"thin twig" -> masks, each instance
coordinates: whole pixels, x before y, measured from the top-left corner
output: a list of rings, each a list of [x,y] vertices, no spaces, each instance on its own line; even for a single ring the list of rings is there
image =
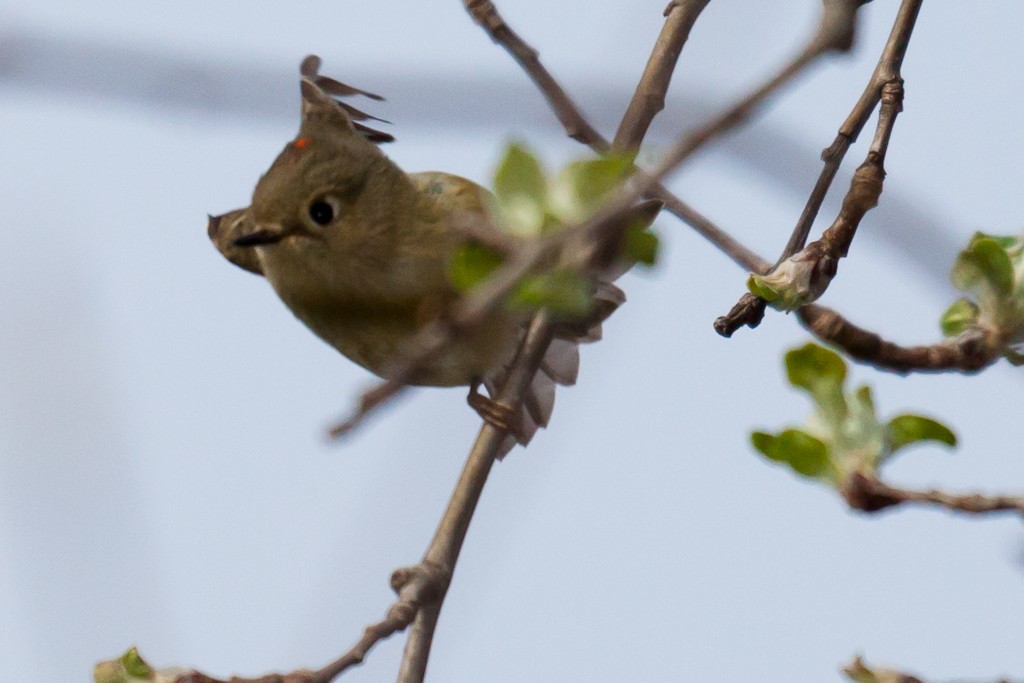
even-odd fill
[[[511,55],[538,87],[570,137],[588,146],[600,155],[608,154],[610,144],[587,120],[565,91],[540,62],[537,51],[522,40],[508,25],[500,15],[490,0],[463,0],[466,9],[491,38]],[[717,248],[747,270],[762,270],[767,264],[757,255],[729,235],[702,214],[659,184],[650,184],[645,197],[663,200],[667,211],[677,216]]]
[[[829,228],[825,230],[821,238],[812,242],[788,259],[790,263],[797,264],[797,270],[808,270],[806,299],[815,300],[820,298],[836,275],[839,260],[847,255],[857,230],[867,212],[877,205],[882,192],[885,174],[884,165],[885,156],[897,114],[902,109],[903,93],[902,79],[897,77],[883,86],[882,106],[879,114],[876,133],[865,160],[854,173],[838,214]]]
[[[364,392],[354,413],[331,430],[331,436],[340,436],[352,430],[377,408],[400,393],[418,369],[441,353],[456,332],[474,324],[501,304],[501,298],[534,267],[561,245],[561,240],[575,237],[577,232],[591,236],[589,241],[602,243],[599,234],[620,223],[628,208],[643,196],[661,197],[668,194],[660,182],[698,148],[719,133],[737,124],[772,92],[788,81],[810,62],[809,53],[819,54],[832,48],[821,28],[810,48],[751,95],[742,99],[707,126],[681,137],[669,150],[654,171],[634,173],[635,189],[620,194],[587,220],[516,254],[467,297],[456,303],[448,317],[425,327],[410,343],[406,362],[387,380]],[[522,40],[506,23],[490,0],[464,0],[467,10],[492,38],[510,52],[539,86],[571,137],[591,146],[600,153],[606,153],[610,146],[586,120],[562,88],[540,62],[537,51]],[[706,236],[739,262],[755,266],[763,264],[763,259],[741,245],[674,196],[666,208],[676,209]]]
[[[601,138],[600,134],[586,120],[564,90],[541,64],[539,60],[539,53],[519,37],[504,20],[490,0],[463,0],[466,9],[477,23],[484,28],[494,41],[506,48],[540,88],[561,123],[570,137],[588,145]],[[607,151],[607,142],[605,142],[603,151]]]
[[[915,675],[887,667],[868,666],[859,655],[842,670],[851,681],[859,682],[868,680],[880,683],[925,683],[924,680]],[[1002,678],[994,683],[1013,683],[1008,679]],[[967,683],[961,680],[957,683]]]
[[[855,26],[856,10],[864,0],[830,0],[823,5],[822,15],[816,30],[794,57],[787,61],[777,72],[732,105],[691,132],[673,147],[665,163],[677,168],[708,142],[741,125],[771,96],[790,82],[823,55],[833,51],[847,51],[852,44]],[[663,78],[666,89],[668,84],[667,77],[656,74],[652,78]],[[702,3],[695,3],[701,5],[695,13],[703,9]],[[686,35],[690,32],[687,26]]]
[[[412,567],[400,569],[393,574],[391,582],[399,597],[389,608],[385,619],[366,628],[361,639],[344,655],[317,671],[301,670],[286,674],[273,674],[254,679],[233,678],[226,682],[193,670],[175,679],[175,683],[328,683],[346,670],[362,663],[370,650],[380,641],[411,626],[397,683],[421,683],[424,677],[432,639],[441,607],[478,501],[496,457],[509,433],[490,423],[485,423],[478,434],[442,519],[420,563]],[[517,409],[552,339],[552,330],[547,314],[543,310],[535,315],[507,375],[494,400],[513,410]]]
[[[438,567],[445,578],[434,586],[434,597],[429,610],[420,610],[406,644],[398,683],[421,683],[424,677],[431,641],[439,612],[477,504],[492,466],[509,432],[486,422],[481,429],[467,460],[443,517],[424,555],[421,566]],[[541,310],[534,318],[511,366],[507,377],[494,399],[499,404],[516,411],[552,339],[552,330],[546,314]]]
[[[784,261],[803,249],[811,228],[839,168],[849,148],[857,138],[881,99],[885,86],[895,82],[902,83],[900,71],[923,0],[903,0],[877,65],[864,91],[841,126],[833,143],[822,152],[823,168],[787,243],[775,264],[776,268]],[[756,327],[763,317],[766,308],[764,300],[750,293],[745,293],[729,312],[715,321],[715,331],[727,338],[742,326]]]
[[[184,672],[174,679],[172,683],[328,683],[345,671],[362,663],[369,652],[377,643],[408,627],[422,610],[421,606],[434,600],[431,592],[437,581],[436,577],[422,568],[416,568],[415,572],[411,570],[402,570],[402,584],[398,585],[393,576],[392,582],[399,594],[399,598],[390,607],[384,620],[366,627],[362,637],[348,652],[319,670],[300,669],[286,674],[270,674],[256,678],[233,677],[227,680],[217,679],[197,671]]]
[[[638,85],[616,133],[612,145],[612,150],[618,152],[628,152],[637,150],[645,136],[653,119],[664,107],[665,97],[680,54],[698,17],[711,0],[672,0],[663,12],[666,19]]]
[[[972,494],[953,494],[933,489],[923,491],[903,489],[891,486],[874,477],[855,473],[846,479],[840,489],[840,493],[852,508],[866,512],[875,512],[895,506],[910,503],[934,505],[953,511],[971,514],[981,514],[1001,512],[1011,512],[1024,515],[1024,496],[1019,496]]]

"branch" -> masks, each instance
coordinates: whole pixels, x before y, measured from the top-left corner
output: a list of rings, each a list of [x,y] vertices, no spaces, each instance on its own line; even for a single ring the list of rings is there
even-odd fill
[[[497,43],[503,46],[523,68],[541,90],[559,120],[571,138],[588,145],[602,138],[583,116],[564,90],[539,61],[539,53],[524,41],[514,32],[500,15],[491,0],[463,0],[465,7],[472,17],[490,36]],[[605,141],[602,153],[607,151],[608,145]]]
[[[920,6],[920,0],[904,0],[872,78],[855,107],[841,127],[836,140],[823,154],[826,165],[795,233],[806,233],[806,227],[811,224],[827,188],[850,144],[857,138],[888,85],[889,101],[879,120],[866,168],[851,184],[851,190],[830,235],[833,239],[831,250],[842,246],[868,208],[881,167],[900,102],[899,72]],[[998,356],[987,339],[979,342],[977,331],[932,346],[900,347],[846,321],[838,313],[812,304],[799,310],[800,321],[824,341],[844,347],[854,359],[898,372],[959,370],[972,373],[994,362]],[[533,56],[528,63],[520,62],[539,86],[562,120],[585,121],[573,103],[540,62],[535,51],[507,26],[489,1],[466,1],[473,15],[492,37],[513,55],[526,54]],[[654,187],[649,195],[664,199],[667,208],[707,237],[735,260],[754,272],[765,269],[767,262],[729,237],[711,222],[655,182],[667,170],[664,163],[653,175],[638,173],[639,182]],[[853,15],[862,2],[848,2],[828,1],[816,37],[803,52],[811,52],[813,45],[827,44],[838,50],[849,47],[853,40]],[[576,128],[587,132],[579,137],[568,126],[566,132],[600,152],[608,148],[607,142],[589,124]],[[685,136],[678,144],[682,158],[691,143]],[[749,294],[745,299],[755,307],[764,305],[764,301]],[[480,19],[481,8],[486,8],[487,22]],[[803,237],[790,242],[803,247]],[[669,29],[668,22],[659,43]],[[663,61],[656,69],[664,69]]]
[[[856,10],[864,0],[832,0],[824,4],[822,16],[817,29],[801,49],[774,74],[753,90],[722,112],[691,132],[676,144],[665,160],[676,168],[710,141],[737,127],[749,119],[760,105],[799,75],[820,57],[834,50],[847,51],[852,44],[855,26]]]
[[[885,174],[884,159],[896,115],[902,108],[902,80],[898,78],[883,85],[883,104],[874,141],[863,164],[855,172],[837,218],[821,237],[780,263],[768,274],[754,277],[762,288],[774,290],[779,301],[776,306],[788,311],[795,303],[814,301],[821,297],[837,273],[839,259],[846,256],[858,228],[866,213],[877,205],[882,191]],[[715,330],[727,338],[742,324],[757,326],[765,309],[763,298],[747,293],[728,315],[715,320]]]
[[[856,683],[926,683],[921,679],[914,675],[890,668],[867,666],[861,657],[857,656],[851,663],[843,668],[844,674],[852,681]],[[1001,679],[996,683],[1011,683],[1010,679]]]
[[[976,373],[997,361],[1000,356],[998,341],[981,328],[972,328],[956,336],[936,344],[905,347],[885,340],[877,334],[856,326],[835,311],[812,303],[797,310],[797,316],[802,325],[823,342],[841,347],[853,360],[868,364],[880,370],[904,374],[912,372],[940,372],[957,371],[969,374]]]
[[[631,101],[616,133],[612,146],[615,151],[634,151],[639,148],[653,119],[664,107],[665,97],[680,54],[698,17],[711,0],[672,0],[664,11],[665,22]]]
[[[789,240],[775,264],[775,268],[804,248],[807,237],[826,195],[848,149],[857,138],[879,102],[887,85],[897,83],[902,87],[900,72],[921,5],[923,0],[903,0],[878,64],[861,96],[842,125],[833,143],[822,152],[823,168]],[[728,337],[742,326],[757,327],[765,312],[765,300],[746,292],[729,312],[715,321],[715,330],[723,336]],[[881,115],[874,143],[886,149],[898,108],[893,108],[884,124]]]
[[[500,15],[490,0],[463,0],[466,9],[495,42],[506,49],[538,87],[570,137],[588,146],[599,154],[604,155],[610,150],[610,143],[590,125],[572,100],[539,60],[537,51],[522,40],[508,25]],[[644,196],[664,201],[666,210],[682,220],[729,257],[747,270],[761,270],[768,265],[765,261],[718,227],[713,222],[659,184],[651,184]]]
[[[953,511],[971,514],[981,514],[999,512],[1013,512],[1024,516],[1024,496],[1008,496],[1002,495],[992,496],[980,494],[952,494],[933,489],[924,491],[910,490],[893,487],[872,476],[854,472],[842,484],[840,492],[851,508],[871,513],[895,506],[910,503],[934,505]]]
[[[362,663],[369,652],[377,643],[412,625],[405,649],[397,683],[423,683],[433,634],[444,598],[474,512],[494,461],[509,433],[485,421],[471,450],[443,517],[420,563],[412,567],[396,570],[391,577],[391,585],[398,595],[397,600],[389,607],[385,619],[366,628],[361,639],[341,657],[316,671],[304,669],[285,674],[271,674],[255,678],[218,679],[194,670],[180,673],[168,680],[174,683],[328,683],[347,670]],[[547,314],[542,311],[535,315],[507,375],[495,398],[498,403],[516,411],[552,339],[552,330]]]
[[[419,611],[405,648],[398,683],[421,683],[424,677],[434,628],[471,520],[491,468],[503,443],[510,433],[490,423],[484,423],[468,458],[444,515],[419,567],[438,567],[443,578],[435,582],[433,598],[428,608]],[[494,401],[516,411],[552,339],[552,329],[546,314],[542,310],[534,318],[511,366],[505,382],[498,391]]]

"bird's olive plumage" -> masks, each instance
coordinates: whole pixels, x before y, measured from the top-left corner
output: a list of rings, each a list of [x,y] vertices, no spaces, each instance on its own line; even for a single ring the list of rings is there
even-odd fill
[[[408,343],[422,326],[442,314],[457,295],[448,278],[450,259],[465,240],[464,225],[489,230],[489,191],[464,178],[439,172],[405,174],[374,144],[391,138],[358,122],[371,117],[329,96],[367,93],[318,75],[319,60],[307,57],[302,66],[302,118],[298,136],[288,143],[256,186],[250,206],[209,219],[208,233],[225,258],[242,268],[265,276],[290,310],[315,333],[346,356],[379,376],[388,378],[400,364]],[[502,308],[451,343],[447,351],[416,375],[414,383],[441,386],[467,385],[482,382],[492,387],[504,372],[522,336],[528,314]],[[538,425],[546,424],[553,404],[555,382],[572,384],[578,367],[577,340],[595,338],[596,319],[555,340],[525,400],[521,442],[526,443]],[[615,285],[603,284],[596,291],[606,315],[623,299]]]
[[[454,227],[458,222],[487,222],[488,191],[466,179],[438,172],[407,175],[355,128],[347,113],[310,81],[303,80],[302,121],[297,138],[289,142],[257,184],[250,207],[211,220],[211,236],[227,258],[245,269],[265,275],[288,308],[319,336],[354,361],[385,378],[396,365],[405,344],[422,325],[436,317],[456,295],[447,277],[450,258],[463,239]],[[441,386],[464,385],[483,379],[487,372],[508,359],[515,347],[522,315],[500,310],[470,335],[459,339],[450,351],[415,377],[416,383]],[[310,213],[317,206],[331,219],[320,225]],[[247,246],[235,245],[248,235],[259,237]]]

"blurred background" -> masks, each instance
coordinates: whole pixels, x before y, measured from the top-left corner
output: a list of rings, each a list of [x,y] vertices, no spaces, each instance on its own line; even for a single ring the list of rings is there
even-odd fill
[[[460,390],[415,390],[342,443],[328,443],[324,431],[373,379],[299,325],[263,281],[225,262],[206,240],[206,215],[246,205],[256,179],[298,127],[298,62],[309,52],[324,57],[324,73],[389,97],[368,109],[393,122],[389,155],[407,170],[446,170],[487,184],[506,141],[524,139],[554,167],[586,153],[565,136],[530,81],[455,2],[265,2],[0,0],[0,680],[50,683],[90,680],[92,664],[136,644],[153,664],[194,666],[223,677],[319,666],[347,649],[390,602],[390,571],[419,560],[479,425]],[[808,337],[789,316],[770,314],[760,328],[721,340],[710,326],[743,293],[745,274],[668,214],[657,221],[664,247],[658,268],[623,278],[630,300],[607,325],[605,340],[584,350],[580,384],[560,393],[551,427],[496,467],[472,527],[440,624],[429,668],[433,681],[840,681],[838,667],[858,653],[939,679],[1024,675],[1022,534],[1012,518],[970,519],[914,508],[871,517],[848,512],[835,494],[765,462],[749,448],[749,430],[802,422],[810,405],[783,382],[782,353]],[[952,259],[974,230],[1011,234],[1021,229],[1020,132],[1023,4],[1009,0],[925,4],[903,69],[908,92],[886,164],[889,175],[880,207],[871,213],[824,302],[901,343],[935,342],[938,316],[955,297],[947,276]],[[744,131],[703,151],[669,185],[766,258],[779,252],[820,169],[818,157],[863,89],[897,10],[896,1],[867,4],[855,53],[819,64]],[[914,410],[955,424],[962,443],[954,453],[924,446],[899,458],[887,472],[900,485],[1011,492],[1024,486],[1024,463],[1015,437],[1022,389],[1020,375],[1003,362],[977,377],[892,377],[858,366],[851,378],[874,385],[881,414]],[[499,8],[604,132],[612,135],[663,22],[664,0],[561,0],[549,3],[501,3]],[[715,0],[697,23],[648,146],[652,158],[677,135],[756,85],[813,30],[820,3]],[[343,681],[393,679],[404,638],[394,637]],[[816,229],[826,226],[867,146],[853,148]]]

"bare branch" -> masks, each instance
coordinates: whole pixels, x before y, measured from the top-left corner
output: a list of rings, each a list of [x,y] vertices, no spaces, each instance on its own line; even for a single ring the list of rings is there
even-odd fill
[[[725,110],[691,132],[673,147],[666,161],[677,167],[710,141],[741,125],[752,116],[758,107],[779,90],[789,83],[820,57],[832,49],[832,44],[827,41],[824,31],[832,25],[828,22],[822,21],[818,30],[798,53],[761,84]]]
[[[504,20],[490,0],[463,0],[466,9],[477,23],[490,35],[493,40],[505,48],[523,68],[540,89],[570,137],[587,145],[602,139],[600,135],[581,114],[579,109],[539,61],[539,53],[519,37]],[[609,145],[605,141],[603,153]]]
[[[484,423],[453,492],[452,497],[437,530],[424,555],[421,565],[441,568],[445,579],[434,586],[435,598],[429,610],[419,612],[407,642],[398,683],[422,683],[432,637],[437,618],[476,506],[496,457],[509,433],[490,423]],[[537,370],[552,339],[552,328],[544,311],[536,314],[511,366],[505,382],[498,390],[495,401],[514,410],[518,409],[529,384]]]
[[[610,148],[609,142],[589,124],[579,109],[539,60],[537,51],[524,42],[504,21],[490,0],[462,0],[467,9],[480,26],[520,64],[540,90],[570,137],[588,146],[599,154],[606,154]],[[687,203],[675,196],[659,184],[651,184],[644,196],[662,200],[667,210],[682,220],[729,257],[747,270],[763,270],[767,264],[756,254],[737,241]]]
[[[811,295],[815,300],[822,295],[836,274],[839,259],[846,256],[860,223],[868,211],[877,205],[882,192],[885,174],[884,159],[897,114],[902,110],[903,90],[902,79],[897,77],[883,85],[882,105],[879,115],[875,137],[864,162],[855,172],[851,180],[850,188],[844,198],[839,214],[819,240],[812,242],[791,258],[797,260],[806,261],[813,270],[810,282]]]
[[[814,189],[787,245],[779,260],[783,260],[802,248],[826,194],[843,159],[851,144],[856,141],[882,96],[882,91],[886,84],[899,78],[903,61],[923,0],[903,0],[888,39],[875,69],[868,84],[845,121],[840,127],[836,139],[821,153],[824,166]]]
[[[412,567],[396,570],[390,581],[399,598],[389,608],[385,619],[366,628],[362,638],[344,655],[317,671],[302,670],[287,674],[273,674],[255,679],[233,678],[225,682],[194,671],[180,675],[174,683],[328,683],[346,670],[362,663],[370,650],[380,641],[412,625],[403,656],[398,683],[421,683],[424,677],[432,639],[441,607],[476,506],[496,457],[509,433],[490,423],[485,423],[478,434],[442,519],[420,563]],[[533,319],[502,386],[498,390],[495,401],[514,410],[518,407],[552,339],[552,330],[547,314],[541,310]]]
[[[680,54],[698,17],[711,0],[671,0],[664,12],[666,20],[633,96],[612,143],[612,149],[616,151],[634,151],[638,149],[653,119],[664,107],[665,97]]]
[[[953,511],[971,514],[982,514],[1000,512],[1012,512],[1024,515],[1024,495],[1016,496],[973,494],[952,494],[933,489],[922,491],[902,489],[890,486],[876,478],[857,473],[853,473],[843,483],[840,492],[851,508],[867,512],[875,512],[898,505],[912,503],[934,505]]]
[[[790,238],[776,263],[775,267],[804,248],[811,228],[840,165],[851,144],[855,141],[881,99],[885,88],[893,88],[897,82],[900,87],[899,101],[886,116],[880,115],[873,150],[877,144],[884,154],[896,115],[902,106],[902,81],[900,71],[923,0],[903,0],[879,61],[866,88],[842,125],[833,143],[821,153],[824,166]],[[746,292],[729,312],[715,321],[715,329],[720,335],[728,337],[742,326],[756,327],[764,315],[766,302]],[[843,208],[849,208],[846,203],[850,196],[849,192]]]
[[[812,303],[797,310],[799,320],[810,332],[823,342],[841,347],[854,360],[868,364],[880,370],[903,374],[914,372],[942,372],[957,371],[970,374],[980,371],[995,362],[1000,356],[997,340],[979,328],[972,328],[954,337],[935,344],[905,347],[885,340],[875,333],[856,326],[835,311]]]

